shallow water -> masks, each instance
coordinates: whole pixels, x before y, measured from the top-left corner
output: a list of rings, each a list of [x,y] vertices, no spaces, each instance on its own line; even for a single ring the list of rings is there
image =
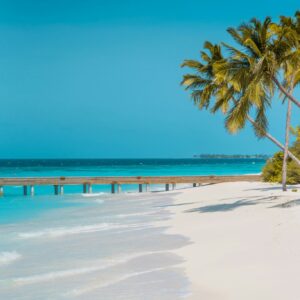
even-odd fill
[[[4,197],[0,198],[0,299],[10,300],[97,299],[112,300],[125,299],[180,299],[189,293],[189,283],[181,268],[182,259],[171,251],[186,245],[190,242],[183,236],[166,234],[164,225],[156,226],[155,222],[167,220],[171,217],[166,207],[172,204],[172,200],[166,193],[155,193],[139,194],[135,193],[109,194],[110,186],[96,186],[92,188],[95,194],[82,194],[82,186],[65,186],[65,196],[54,196],[52,186],[35,187],[36,197],[22,196],[22,187],[4,187]],[[0,160],[0,177],[31,176],[91,176],[170,175],[230,175],[259,173],[266,160],[259,159],[176,159],[150,160],[137,159],[130,160]],[[126,185],[121,187],[126,191],[137,191],[137,185]],[[151,186],[151,190],[160,190],[161,186]]]
[[[182,259],[170,252],[190,242],[182,236],[166,234],[164,226],[155,226],[155,221],[162,221],[170,218],[170,214],[164,206],[169,204],[173,201],[164,193],[141,195],[135,194],[83,196],[67,196],[55,198],[62,203],[59,208],[56,203],[52,209],[41,211],[32,217],[7,222],[0,225],[0,299],[7,299],[119,299],[180,299],[188,293],[189,284],[181,268]],[[45,201],[45,195],[34,199],[28,197],[22,201]]]
[[[143,176],[208,175],[231,175],[254,174],[260,173],[265,162],[265,159],[88,159],[84,160],[80,159],[45,160],[37,159],[35,160],[0,160],[0,177],[27,177],[50,176]],[[16,187],[4,187],[5,197],[22,195],[23,191],[21,185]],[[53,186],[35,186],[35,195],[48,195],[54,193]],[[82,193],[82,186],[65,186],[64,189],[66,194],[78,193]],[[110,192],[110,185],[93,185],[93,191],[98,193],[101,192]],[[122,185],[123,191],[137,191],[138,185]],[[163,188],[155,185],[154,189]]]

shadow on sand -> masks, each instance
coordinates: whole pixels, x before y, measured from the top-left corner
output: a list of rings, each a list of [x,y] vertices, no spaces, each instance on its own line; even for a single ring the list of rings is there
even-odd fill
[[[282,190],[282,187],[280,186],[273,186],[271,187],[265,187],[257,188],[245,189],[245,191],[269,191]],[[299,186],[295,186],[293,187],[288,187],[288,190],[293,190],[291,189],[297,188],[295,189],[299,188]]]
[[[300,205],[300,199],[297,199],[289,201],[283,203],[272,206],[269,208],[288,208]]]
[[[258,204],[267,202],[268,203],[273,201],[277,199],[279,197],[275,196],[272,196],[268,197],[256,197],[256,198],[252,200],[246,199],[239,200],[231,203],[220,204],[210,205],[199,207],[184,211],[187,213],[197,212],[201,213],[222,212],[226,212],[234,210],[240,207],[246,206],[250,206]]]

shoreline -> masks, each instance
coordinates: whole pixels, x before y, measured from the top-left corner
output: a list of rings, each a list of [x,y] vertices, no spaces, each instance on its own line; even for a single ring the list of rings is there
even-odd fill
[[[300,227],[300,208],[297,201],[299,197],[299,185],[298,192],[281,192],[280,185],[260,182],[230,182],[204,186],[177,192],[173,197],[174,205],[169,209],[173,215],[169,223],[170,227],[166,232],[170,234],[179,234],[190,239],[190,244],[173,251],[185,260],[182,265],[191,284],[191,295],[185,299],[191,300],[204,299],[222,300],[227,299],[299,299],[300,293],[297,287],[297,279],[300,275],[300,243],[297,239],[298,231]]]
[[[192,300],[205,299],[209,300],[272,299],[278,300],[287,299],[299,299],[300,293],[296,287],[300,273],[300,242],[298,238],[300,223],[300,189],[296,192],[282,192],[280,185],[260,182],[251,182],[243,181],[212,184],[166,192],[152,193],[117,194],[113,196],[95,195],[95,198],[81,196],[75,200],[89,205],[60,208],[13,225],[4,225],[1,229],[4,237],[0,254],[0,264],[5,265],[0,291],[6,295],[16,294],[14,298],[6,299],[21,299],[25,293],[29,297],[30,293],[40,293],[41,298],[50,291],[56,296],[71,292],[66,299],[72,299],[73,292],[79,289],[83,300],[86,294],[91,299],[97,299],[106,292],[106,299],[116,299],[121,290],[128,299],[140,299],[138,295],[139,291],[147,292],[150,299],[183,299]],[[43,281],[45,289],[39,292],[36,280]],[[32,285],[31,290],[16,283],[21,281]],[[104,273],[101,268],[103,263],[108,263]],[[44,264],[45,257],[53,264]],[[5,286],[5,279],[13,285]],[[61,199],[68,203],[69,199]]]

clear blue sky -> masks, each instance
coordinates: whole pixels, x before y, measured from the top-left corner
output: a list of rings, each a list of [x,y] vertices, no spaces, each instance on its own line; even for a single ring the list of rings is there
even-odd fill
[[[201,153],[272,153],[277,149],[267,141],[257,141],[250,127],[231,137],[224,129],[222,115],[214,116],[205,111],[198,111],[192,104],[188,95],[179,84],[184,71],[179,67],[184,58],[196,58],[204,41],[208,39],[215,43],[228,39],[225,29],[229,26],[234,26],[254,16],[261,17],[268,15],[276,17],[282,14],[291,15],[299,8],[299,1],[235,1],[206,1],[180,0],[124,1],[30,0],[0,0],[0,127],[1,133],[0,158],[64,158],[81,157],[85,158],[138,157],[187,157]],[[283,134],[285,109],[278,101],[270,114],[270,130],[282,140]],[[299,123],[299,111],[295,108],[294,123]]]

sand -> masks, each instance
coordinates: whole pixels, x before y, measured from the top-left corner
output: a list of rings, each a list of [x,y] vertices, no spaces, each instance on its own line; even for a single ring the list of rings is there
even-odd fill
[[[274,185],[258,182],[235,182],[210,185],[168,193],[173,195],[176,203],[170,208],[173,214],[168,233],[184,235],[192,241],[189,245],[173,251],[185,259],[183,266],[186,274],[191,284],[191,294],[188,299],[222,300],[247,299],[286,299],[293,300],[300,299],[299,281],[300,277],[300,204],[300,189],[296,192],[282,192],[279,185]]]

